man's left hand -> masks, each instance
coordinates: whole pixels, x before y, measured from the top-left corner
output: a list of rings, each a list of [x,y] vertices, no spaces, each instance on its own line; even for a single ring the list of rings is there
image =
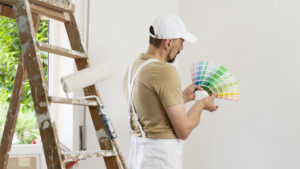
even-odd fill
[[[190,85],[184,89],[182,93],[183,97],[184,103],[186,103],[195,99],[195,94],[193,93],[197,90],[203,90],[200,86],[192,84]]]

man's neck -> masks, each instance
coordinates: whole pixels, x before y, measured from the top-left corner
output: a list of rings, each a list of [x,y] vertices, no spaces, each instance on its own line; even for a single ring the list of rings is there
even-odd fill
[[[155,56],[161,60],[161,62],[166,63],[167,61],[167,57],[166,53],[163,49],[159,48],[155,48],[154,46],[150,45],[149,46],[149,47],[146,53],[147,54]]]

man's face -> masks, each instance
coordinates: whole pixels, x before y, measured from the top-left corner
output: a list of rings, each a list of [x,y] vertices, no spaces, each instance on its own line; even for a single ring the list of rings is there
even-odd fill
[[[183,44],[184,40],[180,38],[181,39],[177,39],[173,40],[173,44],[167,56],[168,58],[168,63],[173,63],[175,61],[176,57],[176,56],[181,52],[179,51],[183,49]]]

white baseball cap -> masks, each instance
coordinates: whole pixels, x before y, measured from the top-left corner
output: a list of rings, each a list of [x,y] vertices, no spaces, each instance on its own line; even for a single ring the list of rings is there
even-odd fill
[[[193,35],[193,34],[188,32],[182,20],[177,16],[170,14],[165,14],[167,15],[163,15],[154,20],[152,27],[154,32],[151,33],[151,26],[150,29],[150,36],[157,39],[172,39],[181,38],[189,42],[193,43],[197,42],[197,36]]]

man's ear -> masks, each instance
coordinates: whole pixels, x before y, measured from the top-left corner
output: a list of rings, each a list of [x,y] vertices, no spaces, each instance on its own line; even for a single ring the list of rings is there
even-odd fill
[[[171,39],[167,39],[165,40],[164,41],[164,48],[168,50],[171,46],[172,40]]]

